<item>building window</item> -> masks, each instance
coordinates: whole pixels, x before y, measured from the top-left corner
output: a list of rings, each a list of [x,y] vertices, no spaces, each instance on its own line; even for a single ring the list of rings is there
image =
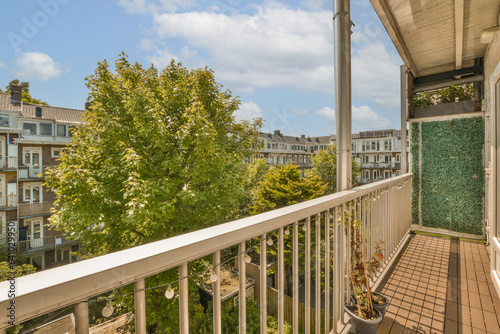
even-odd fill
[[[63,148],[59,147],[53,147],[51,150],[51,157],[54,158],[59,158],[61,155],[61,151],[62,153]]]
[[[400,162],[400,156],[398,153],[396,156],[396,161],[399,162]]]
[[[373,141],[371,143],[371,150],[376,150],[376,143],[377,142]]]
[[[9,115],[7,114],[0,114],[0,126],[7,127],[9,126]]]
[[[36,123],[32,123],[24,122],[23,125],[23,134],[26,135],[36,135],[37,133],[37,125]]]
[[[389,163],[390,161],[389,157],[390,158],[387,154],[385,157],[385,163]]]
[[[364,162],[366,165],[369,161],[369,156],[364,156]]]
[[[39,126],[39,135],[44,136],[52,136],[52,124],[46,123],[40,123]]]
[[[56,126],[56,136],[61,137],[66,137],[67,135],[67,127],[66,125],[58,124]]]
[[[42,195],[42,187],[41,183],[25,183],[23,189],[23,200],[26,202],[35,203],[39,203],[43,202]]]

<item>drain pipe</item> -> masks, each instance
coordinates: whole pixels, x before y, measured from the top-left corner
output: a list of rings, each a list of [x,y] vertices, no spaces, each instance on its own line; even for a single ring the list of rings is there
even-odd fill
[[[335,48],[334,52],[335,56],[335,99],[337,146],[337,191],[347,190],[352,188],[352,158],[351,154],[352,128],[351,101],[351,37],[350,0],[334,0],[334,19]]]

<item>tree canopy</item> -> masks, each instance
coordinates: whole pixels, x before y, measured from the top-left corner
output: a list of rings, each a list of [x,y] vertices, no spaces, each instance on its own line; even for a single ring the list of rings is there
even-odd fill
[[[251,213],[255,214],[290,205],[315,198],[323,195],[327,185],[323,185],[318,177],[314,176],[308,177],[301,177],[300,172],[297,165],[291,164],[287,164],[282,166],[271,167],[264,175],[257,189]]]
[[[326,146],[326,150],[319,150],[317,154],[311,157],[312,167],[305,173],[309,176],[315,176],[319,178],[325,185],[327,183],[326,194],[330,194],[336,192],[337,188],[336,178],[337,168],[337,155],[336,151],[337,149],[335,145],[330,146]],[[352,165],[352,174],[353,186],[357,185],[356,184],[356,179],[360,174],[360,169],[358,165],[353,158]]]
[[[173,61],[162,72],[154,67],[144,68],[138,63],[130,63],[123,52],[115,63],[115,72],[111,71],[109,64],[105,61],[99,63],[94,74],[85,79],[90,92],[91,110],[84,115],[84,121],[73,136],[74,141],[61,156],[60,164],[47,175],[46,185],[54,189],[57,195],[56,208],[51,217],[52,225],[80,240],[82,253],[92,255],[100,254],[183,233],[216,224],[231,218],[244,195],[246,172],[245,158],[251,155],[256,146],[260,121],[236,123],[233,115],[241,102],[214,80],[214,72],[206,68],[190,70]]]

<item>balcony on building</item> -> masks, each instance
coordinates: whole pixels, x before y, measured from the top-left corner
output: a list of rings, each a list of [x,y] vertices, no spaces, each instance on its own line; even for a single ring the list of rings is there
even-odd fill
[[[19,218],[26,218],[31,217],[48,215],[50,214],[53,203],[52,201],[44,201],[46,202],[23,203],[18,204],[19,216]]]
[[[344,312],[344,304],[350,301],[349,281],[350,263],[350,217],[361,217],[366,237],[363,241],[366,251],[372,255],[377,241],[385,241],[383,267],[372,278],[373,288],[387,295],[391,302],[378,333],[500,333],[500,212],[497,208],[500,198],[500,154],[497,150],[500,139],[500,46],[498,0],[465,1],[370,0],[405,64],[401,72],[403,105],[402,111],[403,127],[410,123],[411,173],[405,174],[272,211],[22,277],[15,281],[20,291],[16,297],[16,320],[22,322],[73,305],[76,333],[89,333],[89,303],[106,293],[129,284],[134,286],[135,311],[134,320],[136,333],[146,333],[146,307],[145,298],[145,278],[169,270],[178,270],[178,278],[170,285],[178,287],[178,294],[172,301],[179,309],[180,333],[189,333],[189,281],[195,279],[188,270],[193,261],[203,258],[210,263],[204,274],[211,279],[213,295],[213,321],[215,332],[221,333],[221,260],[228,248],[237,249],[232,262],[239,285],[238,294],[232,301],[239,304],[239,333],[246,333],[246,304],[248,276],[256,281],[252,296],[257,300],[261,333],[266,333],[268,311],[276,313],[280,333],[284,332],[285,323],[291,324],[294,332],[318,333],[323,325],[325,333],[347,333],[351,326]],[[449,87],[453,84],[474,83],[479,91],[479,110],[417,115],[406,103],[406,98],[420,91]],[[459,156],[441,149],[429,154],[435,147],[449,139],[450,129],[464,129],[464,120],[474,120],[470,126],[469,138],[483,140],[479,155],[459,155],[478,171],[465,176],[456,168]],[[11,303],[8,297],[9,281],[0,284],[0,309],[6,310]],[[470,209],[476,214],[476,221],[458,221],[454,218]],[[469,191],[479,189],[479,206],[469,206]],[[433,163],[441,173],[447,184],[434,183],[437,174],[428,174]],[[0,320],[0,329],[9,328],[8,318],[4,315]],[[156,287],[159,298],[165,298],[166,286]],[[267,268],[275,265],[274,278],[269,281]],[[457,137],[456,147],[466,134],[450,132]],[[347,12],[341,11],[333,16],[339,21]],[[249,254],[259,245],[260,255]],[[275,257],[271,262],[267,256],[271,249]],[[401,165],[407,159],[402,149]],[[336,143],[340,147],[342,140],[339,135]],[[458,182],[467,179],[466,187]],[[442,199],[442,191],[450,196]]]

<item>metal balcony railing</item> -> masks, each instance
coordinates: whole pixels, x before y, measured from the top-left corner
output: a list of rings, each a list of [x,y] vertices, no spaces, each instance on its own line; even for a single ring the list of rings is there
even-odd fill
[[[16,156],[6,156],[4,160],[0,160],[0,169],[16,169],[18,165],[18,157]]]
[[[0,199],[0,208],[4,208],[13,207],[13,208],[17,206],[17,200],[18,196],[16,195],[7,195],[5,196],[1,196]]]
[[[44,237],[42,238],[35,238],[33,239],[28,236],[28,240],[23,241],[19,241],[18,246],[18,251],[20,255],[33,251],[40,251],[46,249],[52,249],[60,245],[64,245],[70,243],[75,243],[75,240],[67,240],[65,235],[60,234],[60,235]]]
[[[19,207],[19,215],[20,217],[27,216],[32,216],[51,213],[50,212],[50,210],[53,205],[53,202],[44,202],[40,203],[23,203],[18,205]]]
[[[45,177],[45,173],[48,168],[51,168],[55,166],[53,165],[46,165],[44,166],[35,167],[33,166],[19,166],[18,171],[18,175],[19,179],[38,179],[43,178]]]
[[[374,253],[376,241],[384,240],[385,256],[382,271],[374,280],[381,280],[409,236],[410,224],[410,205],[411,173],[272,211],[140,246],[25,276],[16,279],[16,324],[67,306],[75,305],[76,334],[88,333],[89,323],[88,300],[117,288],[134,283],[136,333],[146,333],[145,278],[172,269],[179,269],[178,286],[180,333],[189,333],[189,316],[188,263],[212,254],[212,267],[208,269],[220,278],[221,251],[233,246],[238,246],[237,261],[239,265],[239,305],[246,305],[246,276],[247,241],[260,239],[260,268],[267,268],[268,248],[272,247],[276,255],[277,295],[277,308],[279,331],[283,332],[285,321],[285,254],[290,257],[286,263],[293,263],[291,271],[292,311],[288,316],[295,329],[299,328],[299,317],[307,333],[313,327],[319,329],[323,325],[337,334],[348,327],[344,315],[344,304],[350,297],[348,280],[350,269],[350,229],[343,224],[350,224],[349,217],[353,215],[362,218],[364,233],[363,245],[369,257]],[[10,300],[7,295],[12,283],[6,281],[0,283],[0,329],[8,328]],[[221,333],[221,279],[213,279],[213,296],[214,332]],[[260,284],[259,297],[261,332],[266,333],[268,309],[267,284]],[[304,305],[300,309],[307,311],[299,315],[299,253],[303,261],[300,265],[304,273]],[[246,307],[239,307],[239,333],[246,333]],[[321,312],[307,312],[314,307],[312,300],[323,301],[324,314],[331,315],[322,319]],[[259,270],[260,282],[267,282],[267,270]],[[157,298],[166,298],[160,292]]]

